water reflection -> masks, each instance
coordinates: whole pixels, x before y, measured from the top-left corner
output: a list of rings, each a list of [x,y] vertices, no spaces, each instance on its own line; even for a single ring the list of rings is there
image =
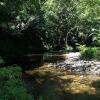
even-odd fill
[[[8,62],[7,60],[7,66],[8,65],[16,64],[21,66],[23,70],[28,70],[42,66],[44,63],[55,63],[59,61],[64,61],[66,58],[65,54],[59,53],[52,53],[48,52],[50,53],[46,52],[47,53],[35,54],[29,54],[22,56],[24,55],[12,56],[7,57],[7,59],[9,58]]]
[[[26,70],[30,69],[28,70],[42,66],[44,63],[56,63],[58,61],[62,61],[66,59],[65,56],[65,55],[57,53],[44,53],[42,54],[29,54],[23,57],[24,58],[19,58],[21,59],[17,61],[19,61],[18,64],[19,62],[22,67],[23,65],[25,70],[28,69]]]
[[[47,63],[56,63],[58,61],[64,61],[66,58],[66,54],[60,53],[45,53],[43,56],[43,61]]]

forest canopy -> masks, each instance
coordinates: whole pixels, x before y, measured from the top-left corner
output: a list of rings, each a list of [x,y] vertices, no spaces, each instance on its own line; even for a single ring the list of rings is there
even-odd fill
[[[89,99],[92,100],[100,100],[100,61],[99,63],[100,57],[100,0],[0,0],[0,100],[53,100],[80,100],[81,96],[85,100]],[[96,77],[97,74],[99,78]]]
[[[32,48],[37,50],[34,51],[38,51],[37,49],[41,49],[39,51],[43,50],[45,49],[49,50],[52,49],[54,50],[65,49],[67,44],[68,45],[69,45],[76,49],[76,45],[85,44],[88,46],[99,46],[100,44],[100,0],[51,0],[5,0],[1,0],[0,3],[0,30],[1,32],[0,37],[7,35],[6,37],[12,37],[12,38],[7,41],[11,42],[8,44],[12,46],[15,45],[11,43],[13,40],[13,36],[16,38],[16,42],[20,41],[24,47],[22,47],[30,51],[29,48]],[[18,45],[16,48],[18,48],[17,50],[19,49]],[[5,40],[0,40],[3,41]]]

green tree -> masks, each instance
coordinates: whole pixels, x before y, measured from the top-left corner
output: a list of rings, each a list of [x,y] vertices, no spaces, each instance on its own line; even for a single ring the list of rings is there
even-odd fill
[[[93,29],[99,30],[100,28],[99,26],[100,22],[100,14],[97,12],[100,12],[100,0],[95,0],[97,1],[92,0],[86,1],[88,0],[75,0],[77,1],[71,0],[52,0],[47,0],[43,6],[43,8],[45,12],[45,16],[47,28],[47,35],[46,33],[48,40],[49,38],[49,45],[52,45],[49,47],[55,48],[53,47],[59,46],[61,45],[62,47],[66,45],[67,44],[71,45],[75,50],[76,44],[77,43],[83,43],[87,44],[87,45],[91,43],[92,45],[93,33]],[[82,32],[83,34],[83,35],[81,34]],[[83,37],[83,41],[82,39]],[[81,42],[82,41],[84,42]]]

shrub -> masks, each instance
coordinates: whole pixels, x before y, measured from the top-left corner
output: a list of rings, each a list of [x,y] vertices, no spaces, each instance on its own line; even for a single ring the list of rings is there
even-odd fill
[[[80,45],[76,48],[80,51],[84,51],[82,50],[86,49],[86,45]]]
[[[27,92],[23,85],[23,81],[21,79],[21,68],[17,66],[9,66],[11,67],[1,68],[0,69],[0,100],[33,100],[33,97],[27,93]]]
[[[93,47],[95,48],[88,47],[90,48],[84,48],[81,52],[81,58],[84,59],[88,60],[91,59],[97,59],[98,58],[97,51],[98,53],[97,48]]]
[[[99,60],[100,60],[100,47],[98,47],[97,50],[96,55],[96,59]]]

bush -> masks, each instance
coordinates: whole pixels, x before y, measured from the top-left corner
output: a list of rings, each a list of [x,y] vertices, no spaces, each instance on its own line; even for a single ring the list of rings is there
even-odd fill
[[[81,58],[84,59],[88,60],[91,59],[95,59],[100,60],[100,52],[99,48],[93,47],[94,48],[88,47],[90,48],[84,48],[81,52]]]
[[[80,45],[76,48],[80,51],[81,51],[85,49],[86,49],[86,45]]]
[[[4,68],[0,68],[0,100],[33,100],[33,97],[27,93],[26,89],[23,87],[23,83],[21,79],[21,68],[16,66],[11,66]]]
[[[100,60],[100,47],[98,47],[97,50],[96,55],[96,59],[99,60]]]

